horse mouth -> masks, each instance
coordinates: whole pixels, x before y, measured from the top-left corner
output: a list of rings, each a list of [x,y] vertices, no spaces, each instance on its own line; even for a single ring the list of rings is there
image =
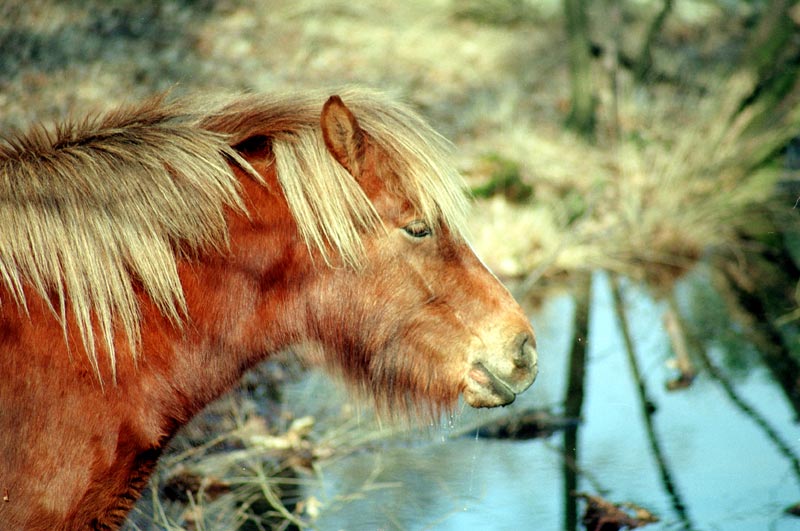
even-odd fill
[[[537,365],[534,361],[524,374],[515,374],[511,377],[504,379],[497,375],[480,362],[473,363],[467,375],[467,383],[464,392],[465,401],[471,406],[477,408],[488,408],[508,405],[515,401],[516,395],[527,389],[533,382],[537,373]]]

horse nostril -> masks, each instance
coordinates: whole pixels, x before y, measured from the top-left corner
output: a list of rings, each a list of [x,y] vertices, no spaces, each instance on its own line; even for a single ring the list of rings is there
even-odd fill
[[[528,332],[523,332],[518,335],[514,343],[516,347],[513,360],[515,367],[525,369],[530,368],[535,362],[536,355],[535,344],[535,339]]]

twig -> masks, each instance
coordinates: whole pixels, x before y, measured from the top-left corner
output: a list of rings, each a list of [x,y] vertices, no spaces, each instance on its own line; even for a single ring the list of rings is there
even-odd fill
[[[655,411],[655,406],[648,396],[645,384],[641,374],[637,360],[618,280],[615,275],[611,275],[611,284],[614,307],[617,314],[627,356],[633,377],[636,383],[641,405],[642,413],[652,453],[659,469],[663,486],[672,503],[672,507],[677,514],[683,525],[684,529],[693,529],[688,513],[686,505],[679,493],[665,457],[653,423],[652,416]]]
[[[783,440],[777,430],[770,424],[768,420],[742,398],[737,392],[734,384],[710,358],[706,350],[697,338],[690,335],[689,337],[693,351],[695,351],[705,370],[721,387],[732,403],[747,417],[751,419],[756,426],[760,428],[769,440],[773,443],[780,453],[789,460],[792,470],[797,478],[800,479],[800,458],[795,454],[790,445]]]
[[[696,372],[691,361],[686,343],[685,333],[678,316],[678,312],[677,303],[675,299],[674,293],[671,292],[667,297],[668,306],[663,317],[665,329],[669,337],[675,357],[677,368],[680,374],[677,383],[673,382],[671,384],[673,389],[678,385],[685,386],[693,380]]]
[[[755,346],[771,374],[781,388],[794,411],[796,418],[800,418],[800,390],[797,385],[800,380],[800,365],[794,359],[781,334],[768,315],[763,301],[756,295],[736,286],[734,278],[735,271],[719,259],[711,270],[712,283],[717,291],[722,297],[731,316],[741,325],[745,338]]]

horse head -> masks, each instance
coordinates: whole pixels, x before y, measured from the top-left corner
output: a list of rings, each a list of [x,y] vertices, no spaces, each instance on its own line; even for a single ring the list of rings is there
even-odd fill
[[[509,404],[534,381],[538,370],[535,337],[528,318],[504,287],[475,254],[458,226],[450,226],[443,201],[463,201],[463,189],[448,190],[450,197],[436,196],[431,206],[409,197],[409,177],[398,172],[408,171],[408,165],[396,164],[396,155],[379,146],[369,129],[362,128],[357,117],[338,96],[332,96],[324,105],[321,116],[322,135],[328,151],[360,186],[380,219],[379,227],[363,237],[364,255],[360,267],[328,267],[312,288],[305,314],[318,355],[387,406],[429,404],[435,409],[452,407],[461,393],[472,407],[493,407]],[[412,186],[426,186],[416,181]],[[427,175],[434,182],[438,177]]]

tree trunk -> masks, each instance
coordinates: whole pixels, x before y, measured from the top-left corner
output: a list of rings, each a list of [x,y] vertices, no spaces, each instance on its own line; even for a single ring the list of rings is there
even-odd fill
[[[575,307],[573,340],[569,358],[568,380],[565,399],[565,417],[580,419],[584,396],[584,385],[586,368],[591,290],[591,272],[576,274]],[[564,459],[563,471],[564,475],[564,531],[576,531],[578,527],[578,510],[576,494],[578,483],[578,448],[579,444],[578,431],[578,424],[565,428],[563,453]]]
[[[651,23],[646,36],[641,51],[634,67],[634,74],[638,82],[644,82],[647,78],[652,68],[652,47],[667,17],[671,11],[674,3],[673,0],[664,0],[661,10]]]
[[[593,139],[595,131],[595,99],[592,91],[591,74],[591,46],[588,33],[588,21],[585,9],[586,3],[581,0],[564,0],[565,16],[565,26],[568,44],[571,91],[570,111],[566,121],[566,126],[588,139]]]
[[[795,107],[800,104],[800,87],[798,83],[800,72],[800,49],[798,25],[791,15],[797,0],[770,0],[765,6],[744,50],[741,63],[753,76],[754,90],[743,100],[741,108],[753,107],[755,117],[750,128],[754,130],[786,125],[782,123]]]

